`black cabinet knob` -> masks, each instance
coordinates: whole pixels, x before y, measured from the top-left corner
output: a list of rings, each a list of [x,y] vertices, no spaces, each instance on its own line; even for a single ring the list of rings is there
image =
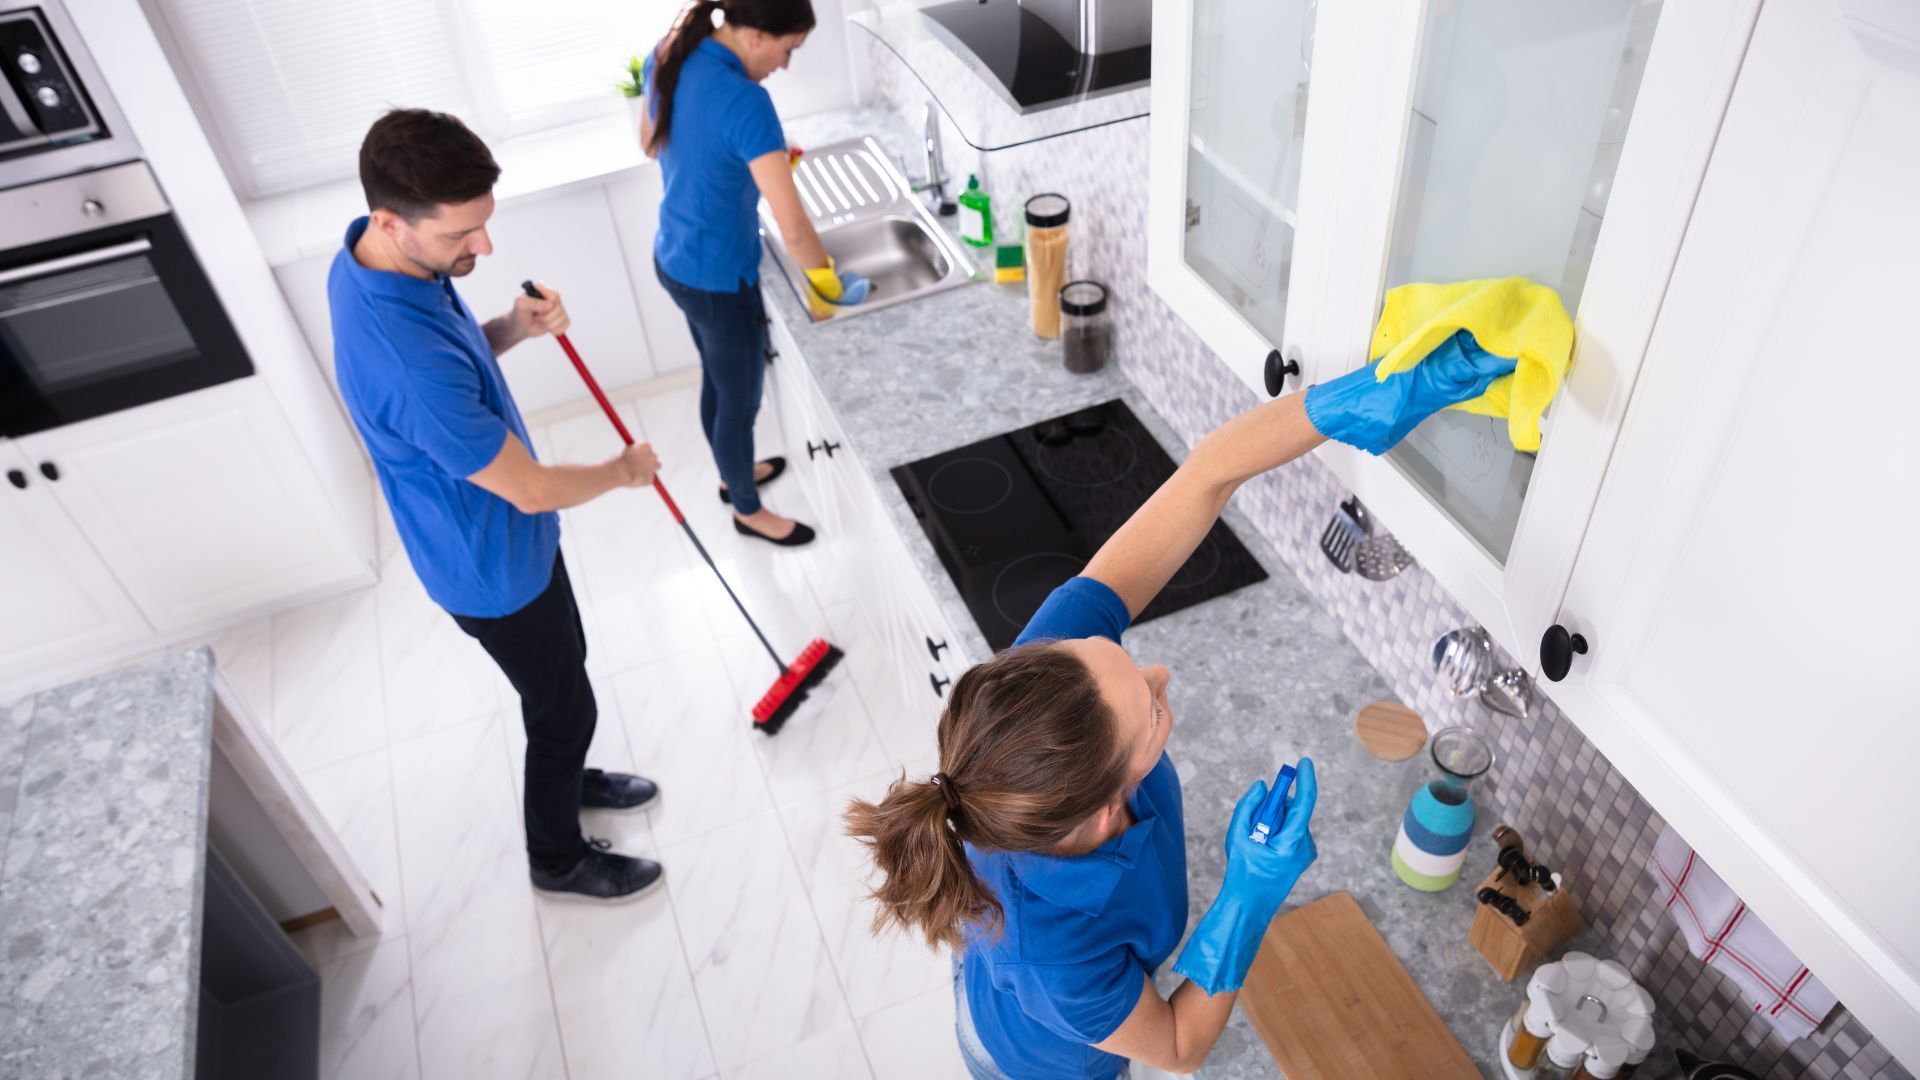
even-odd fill
[[[771,365],[779,355],[778,351],[770,347],[765,350],[764,356],[767,364]]]
[[[1299,363],[1295,360],[1283,360],[1280,350],[1274,349],[1269,352],[1265,361],[1264,376],[1265,386],[1270,396],[1278,397],[1283,390],[1285,379],[1288,375],[1298,376],[1300,372]]]
[[[1542,638],[1540,646],[1540,659],[1542,670],[1548,679],[1556,682],[1564,679],[1569,674],[1574,655],[1585,655],[1588,651],[1588,643],[1582,635],[1568,632],[1562,625],[1554,624],[1547,629]]]
[[[817,445],[809,440],[806,444],[808,455],[810,460],[823,450],[826,444],[824,443]]]
[[[837,449],[841,448],[841,444],[823,440],[823,449],[829,458],[833,457],[834,453]]]
[[[929,635],[924,638],[928,650],[933,660],[939,661],[941,652],[949,647],[948,643],[944,641],[936,643]]]
[[[9,469],[7,472],[7,477],[9,481],[15,488],[25,490],[28,485],[28,478],[26,474],[20,470],[16,469]]]
[[[39,466],[39,470],[44,477],[49,481],[58,481],[61,476],[60,471],[54,462],[42,462]]]
[[[937,673],[929,673],[929,679],[933,692],[936,697],[940,697],[944,696],[945,688],[951,684],[950,679],[940,677]]]

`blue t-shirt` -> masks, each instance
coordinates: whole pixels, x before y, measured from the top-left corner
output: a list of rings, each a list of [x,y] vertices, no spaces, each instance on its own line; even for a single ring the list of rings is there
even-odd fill
[[[677,283],[700,290],[729,293],[757,284],[761,250],[755,211],[760,197],[747,163],[772,152],[785,152],[786,140],[768,91],[749,77],[741,61],[730,49],[708,37],[686,59],[675,86],[669,137],[658,153],[664,188],[654,254],[661,268]],[[654,56],[651,52],[643,66],[643,82],[649,95],[649,116],[657,116],[658,102],[651,97]]]
[[[1092,1047],[1113,1034],[1138,1003],[1143,978],[1166,960],[1183,935],[1187,918],[1187,868],[1180,784],[1170,759],[1164,754],[1136,790],[1131,802],[1136,824],[1090,853],[1074,856],[967,849],[970,863],[1004,906],[1004,932],[996,942],[977,930],[970,931],[963,957],[968,1004],[979,1039],[1003,1070],[1017,1077],[1105,1080],[1118,1074],[1126,1060]],[[1131,620],[1122,600],[1106,584],[1079,576],[1053,591],[1015,642],[1100,636],[1117,642]]]
[[[364,216],[352,222],[329,271],[328,286],[337,378],[341,395],[367,448],[405,550],[429,597],[452,614],[494,618],[515,612],[539,596],[549,584],[558,549],[559,525],[556,513],[530,515],[465,479],[494,461],[510,432],[531,450],[531,442],[483,330],[444,274],[428,280],[362,267],[351,251],[369,223]]]

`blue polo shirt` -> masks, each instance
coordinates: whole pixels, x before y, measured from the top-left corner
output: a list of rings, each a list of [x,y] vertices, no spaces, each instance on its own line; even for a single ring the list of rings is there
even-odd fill
[[[1131,798],[1136,824],[1088,854],[1073,856],[966,849],[971,864],[1004,906],[1005,926],[997,942],[978,930],[969,931],[963,957],[968,1004],[980,1041],[1003,1070],[1016,1077],[1106,1080],[1124,1068],[1126,1059],[1093,1049],[1092,1044],[1110,1037],[1138,1004],[1143,978],[1162,964],[1182,938],[1187,920],[1187,872],[1181,790],[1172,762],[1164,753]],[[1118,642],[1131,619],[1122,600],[1104,583],[1084,577],[1070,580],[1051,594],[1015,642],[1100,636]]]
[[[691,288],[729,294],[757,284],[761,251],[756,214],[759,194],[747,164],[768,153],[786,151],[785,137],[768,91],[750,78],[736,53],[708,37],[686,59],[675,87],[669,137],[658,153],[664,188],[654,253],[661,269],[673,280]],[[649,95],[649,114],[657,117],[657,101],[650,96],[655,54],[650,52],[643,66],[643,82]]]
[[[465,479],[494,461],[510,432],[531,450],[531,441],[483,330],[444,274],[427,280],[361,266],[351,251],[369,223],[365,216],[352,222],[330,269],[328,284],[336,373],[341,395],[370,455],[402,543],[429,597],[452,614],[494,618],[515,612],[540,595],[550,581],[558,550],[559,527],[556,513],[529,515]]]

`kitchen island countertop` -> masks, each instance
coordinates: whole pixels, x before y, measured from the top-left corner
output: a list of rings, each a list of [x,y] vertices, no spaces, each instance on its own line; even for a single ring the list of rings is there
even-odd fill
[[[1460,884],[1440,894],[1421,894],[1400,883],[1389,866],[1389,849],[1411,792],[1434,772],[1425,754],[1395,764],[1373,758],[1357,744],[1351,722],[1362,705],[1393,697],[1386,683],[1239,512],[1230,506],[1224,518],[1269,574],[1269,579],[1140,626],[1127,634],[1127,647],[1141,662],[1168,664],[1175,721],[1168,749],[1182,779],[1190,870],[1190,924],[1203,914],[1220,885],[1224,859],[1219,840],[1235,802],[1251,782],[1304,754],[1315,758],[1322,790],[1313,828],[1319,854],[1288,906],[1341,890],[1352,893],[1464,1047],[1486,1073],[1498,1076],[1493,1039],[1522,996],[1523,985],[1503,983],[1465,940],[1476,906],[1471,885],[1493,869],[1492,821],[1481,814]],[[1177,462],[1188,449],[1114,363],[1093,376],[1068,374],[1061,363],[1059,342],[1038,340],[1028,328],[1026,287],[978,283],[852,318],[813,325],[770,257],[761,270],[770,310],[788,328],[946,620],[974,661],[990,654],[984,639],[888,472],[893,466],[1113,398],[1123,399]],[[804,147],[870,134],[910,161],[918,143],[902,120],[885,110],[858,108],[788,123],[789,138]],[[1239,1010],[1198,1076],[1273,1077],[1278,1070]],[[1179,980],[1165,969],[1157,976],[1164,992]]]
[[[0,1076],[170,1079],[193,1076],[199,981],[202,899],[214,716],[211,652],[205,648],[181,650],[0,706],[0,937]]]

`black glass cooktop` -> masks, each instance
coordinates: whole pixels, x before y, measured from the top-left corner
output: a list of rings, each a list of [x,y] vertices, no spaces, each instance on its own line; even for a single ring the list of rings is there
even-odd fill
[[[1123,402],[1116,400],[891,469],[891,473],[989,643],[996,651],[1008,647],[1051,590],[1081,571],[1098,548],[1175,470],[1175,464]],[[1267,578],[1267,574],[1224,522],[1217,522],[1190,559],[1134,623],[1148,621]]]

